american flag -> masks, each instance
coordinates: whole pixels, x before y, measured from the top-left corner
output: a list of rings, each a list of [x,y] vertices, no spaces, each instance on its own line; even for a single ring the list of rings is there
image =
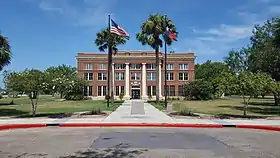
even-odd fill
[[[112,20],[111,21],[112,25],[110,29],[110,32],[114,34],[118,35],[127,39],[129,39],[129,35],[123,28],[118,25]]]

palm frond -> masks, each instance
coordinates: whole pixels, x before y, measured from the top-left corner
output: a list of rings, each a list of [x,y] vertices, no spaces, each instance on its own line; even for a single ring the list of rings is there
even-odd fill
[[[4,35],[0,35],[0,71],[3,70],[4,67],[10,64],[12,56],[10,49],[10,44],[9,46],[8,38],[3,36]]]

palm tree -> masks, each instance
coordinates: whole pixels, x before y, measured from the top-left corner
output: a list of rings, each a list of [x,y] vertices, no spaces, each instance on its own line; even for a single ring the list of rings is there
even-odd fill
[[[3,70],[4,67],[10,64],[11,60],[11,52],[9,43],[7,37],[4,36],[0,34],[0,71]]]
[[[126,42],[126,40],[122,37],[115,34],[112,34],[110,33],[108,28],[107,28],[96,34],[97,38],[95,39],[95,43],[99,50],[103,52],[107,49],[112,49],[108,51],[111,53],[113,51],[115,55],[116,54],[118,50],[117,47],[119,45],[125,44]],[[111,87],[113,84],[112,72],[112,68],[113,67],[109,66],[109,70],[110,76],[107,77],[110,78],[110,82],[109,80]],[[106,95],[111,95],[111,100],[112,104],[114,101],[113,88],[112,86],[111,93]],[[109,59],[109,61],[108,65],[112,65],[112,59]],[[108,47],[109,45],[110,42],[111,48]],[[106,105],[109,106],[109,104]]]
[[[172,39],[167,36],[166,33],[166,22],[168,26],[175,34],[177,36],[176,28],[172,21],[170,20],[165,16],[158,14],[153,14],[148,17],[148,20],[141,24],[141,32],[137,33],[136,36],[137,40],[143,45],[148,45],[152,47],[155,51],[156,59],[156,72],[157,76],[156,81],[156,100],[158,104],[159,102],[159,62],[160,64],[159,57],[159,47],[162,47],[164,42],[161,38],[161,36],[163,37],[166,42],[167,46],[172,44]]]

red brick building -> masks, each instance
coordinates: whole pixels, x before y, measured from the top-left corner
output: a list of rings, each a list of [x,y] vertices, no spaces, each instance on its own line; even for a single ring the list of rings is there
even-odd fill
[[[118,98],[120,93],[124,93],[124,99],[135,98],[147,99],[149,95],[155,97],[156,93],[156,78],[155,55],[154,51],[118,51],[118,53],[113,56],[113,62],[112,69],[114,81],[113,82],[113,88],[115,96]],[[104,98],[107,92],[107,54],[89,53],[79,53],[76,57],[77,61],[77,67],[79,76],[90,82],[89,86],[85,87],[83,95],[92,97],[93,99]],[[194,62],[195,58],[194,53],[175,53],[167,55],[167,74],[168,96],[172,97],[181,96],[183,92],[182,87],[183,84],[194,80]],[[164,61],[164,53],[160,53],[160,85],[159,90],[161,99],[164,95],[164,76],[165,72]]]

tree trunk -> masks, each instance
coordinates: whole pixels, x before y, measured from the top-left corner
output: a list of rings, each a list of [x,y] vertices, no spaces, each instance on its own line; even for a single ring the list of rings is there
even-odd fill
[[[64,98],[63,97],[63,92],[61,90],[60,95],[60,99]]]
[[[275,104],[274,102],[275,106],[278,106],[279,104],[279,99],[280,101],[279,97],[279,93],[278,96],[275,92],[274,94],[274,98]]]
[[[244,106],[243,111],[243,115],[246,116],[247,115],[247,111],[248,105],[246,102],[245,96],[243,94],[243,102]]]
[[[159,65],[160,67],[159,62],[159,46],[157,46],[155,50],[156,58],[156,75],[157,73],[156,82],[156,103],[159,104],[159,94],[160,96],[159,91]]]

